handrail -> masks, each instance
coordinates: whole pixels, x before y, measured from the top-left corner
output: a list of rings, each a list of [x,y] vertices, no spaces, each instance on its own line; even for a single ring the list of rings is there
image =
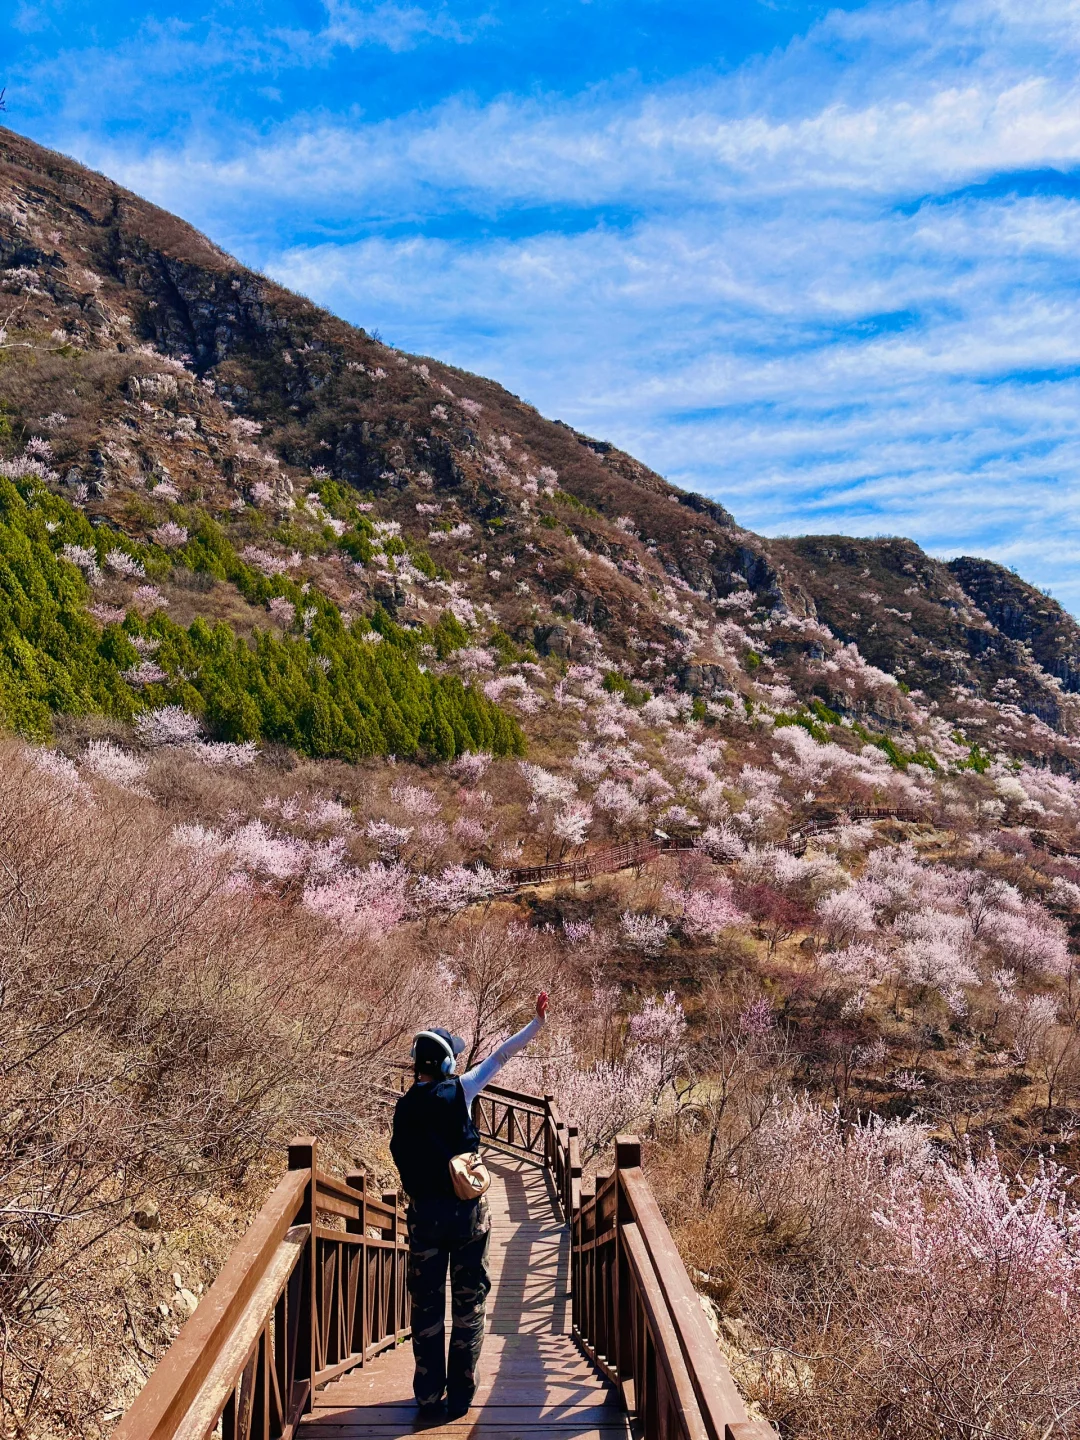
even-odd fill
[[[293,1440],[318,1388],[402,1342],[410,1333],[405,1216],[398,1194],[369,1195],[364,1174],[335,1178],[318,1169],[315,1140],[305,1136],[289,1146],[289,1169],[113,1434],[113,1440],[204,1440],[221,1425],[222,1440]],[[616,1137],[613,1171],[584,1182],[577,1127],[564,1121],[555,1099],[492,1085],[474,1102],[474,1118],[485,1143],[545,1169],[571,1237],[570,1290],[574,1334],[581,1348],[612,1384],[646,1440],[776,1440],[770,1425],[749,1418],[641,1166],[640,1144],[634,1136]]]
[[[838,829],[848,821],[864,819],[874,820],[895,819],[904,822],[916,822],[925,818],[923,810],[912,807],[889,807],[852,804],[836,808],[823,808],[800,824],[788,836],[782,846],[799,858],[806,852],[810,836],[823,834]]]
[[[315,1140],[301,1136],[289,1146],[289,1168],[113,1434],[113,1440],[204,1440],[220,1422],[223,1440],[292,1440],[316,1388],[371,1359],[409,1335],[409,1302],[406,1285],[407,1245],[404,1210],[396,1193],[368,1196],[366,1176],[357,1173],[340,1180],[318,1170]],[[324,1222],[331,1217],[345,1228]]]
[[[474,1105],[474,1118],[484,1140],[529,1161],[537,1161],[536,1130],[521,1129],[521,1114],[541,1117],[542,1160],[551,1175],[560,1210],[571,1230],[571,1291],[574,1336],[594,1364],[615,1385],[626,1409],[636,1417],[644,1440],[775,1440],[775,1432],[766,1422],[750,1420],[641,1165],[640,1142],[633,1136],[616,1137],[614,1171],[583,1184],[577,1127],[565,1124],[553,1096],[537,1097],[489,1085]]]
[[[532,865],[507,868],[495,872],[498,888],[508,889],[565,879],[577,882],[592,879],[599,875],[629,868],[637,868],[649,863],[663,853],[693,850],[694,845],[681,843],[668,837],[646,840],[626,841],[563,860]]]
[[[145,1387],[114,1433],[114,1440],[156,1440],[160,1436],[172,1436],[197,1399],[199,1391],[260,1279],[284,1239],[301,1217],[309,1176],[297,1170],[284,1176],[239,1244],[233,1250],[206,1297],[202,1301],[154,1372],[153,1383]]]

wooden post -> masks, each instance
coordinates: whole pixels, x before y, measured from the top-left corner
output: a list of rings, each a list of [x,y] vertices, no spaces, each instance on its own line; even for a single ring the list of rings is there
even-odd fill
[[[360,1213],[358,1220],[346,1220],[346,1229],[352,1233],[366,1234],[367,1225],[366,1208],[366,1173],[361,1171],[347,1173],[345,1177],[345,1183],[351,1188],[358,1192],[358,1202]]]
[[[615,1349],[612,1337],[611,1318],[614,1308],[614,1267],[603,1260],[600,1246],[596,1243],[593,1250],[591,1264],[592,1279],[591,1298],[593,1335],[592,1340],[595,1351],[606,1359],[611,1367],[615,1369]],[[598,1197],[592,1212],[591,1234],[586,1237],[598,1242],[601,1234],[604,1217],[603,1202]],[[600,1197],[612,1173],[597,1171],[594,1178],[596,1196]]]
[[[592,1274],[592,1267],[586,1262],[583,1244],[586,1239],[585,1220],[589,1201],[595,1198],[595,1180],[583,1180],[581,1186],[581,1205],[571,1224],[571,1271],[570,1278],[573,1327],[591,1344],[593,1340],[592,1297],[592,1284],[586,1296],[586,1276]],[[594,1252],[589,1252],[593,1257],[595,1263]]]
[[[309,1226],[299,1298],[299,1311],[296,1346],[295,1377],[310,1382],[304,1408],[304,1414],[312,1410],[317,1365],[317,1268],[316,1220],[317,1150],[315,1136],[301,1136],[294,1139],[288,1147],[288,1170],[308,1170],[310,1174],[296,1223]]]
[[[570,1218],[566,1205],[566,1193],[568,1170],[568,1146],[565,1123],[561,1118],[556,1122],[555,1133],[555,1144],[557,1159],[555,1176],[560,1205],[563,1210],[563,1220],[568,1223]]]
[[[361,1356],[360,1365],[365,1364],[366,1338],[367,1252],[366,1179],[365,1172],[348,1172],[344,1182],[358,1193],[359,1217],[355,1220],[346,1218],[346,1230],[361,1237],[355,1263],[355,1283],[356,1287],[351,1322],[351,1353],[359,1352]]]
[[[398,1192],[394,1191],[382,1192],[382,1200],[385,1205],[391,1208],[393,1213],[389,1225],[389,1233],[386,1238],[398,1241]]]
[[[382,1200],[392,1211],[387,1238],[393,1242],[393,1246],[387,1253],[391,1260],[391,1297],[392,1321],[395,1337],[395,1344],[400,1343],[403,1338],[404,1324],[404,1290],[402,1282],[400,1259],[398,1248],[399,1231],[398,1224],[398,1208],[399,1196],[397,1191],[388,1191],[382,1193]]]
[[[640,1399],[642,1378],[634,1374],[634,1353],[630,1271],[621,1231],[623,1224],[633,1219],[623,1185],[623,1171],[640,1168],[641,1146],[637,1136],[620,1135],[615,1138],[615,1255],[613,1285],[614,1299],[614,1361],[627,1410],[632,1410]],[[633,1389],[628,1392],[627,1381],[632,1383]]]
[[[580,1156],[580,1145],[578,1139],[579,1130],[577,1125],[570,1124],[568,1128],[568,1159],[567,1198],[567,1217],[569,1222],[575,1212],[574,1197],[575,1182],[577,1182],[578,1196],[580,1202],[580,1184],[582,1172],[582,1166]]]

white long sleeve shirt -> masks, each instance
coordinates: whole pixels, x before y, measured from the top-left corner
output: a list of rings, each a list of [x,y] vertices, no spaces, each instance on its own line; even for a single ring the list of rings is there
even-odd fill
[[[466,1104],[471,1107],[473,1101],[485,1086],[490,1083],[505,1065],[539,1034],[545,1023],[543,1016],[536,1015],[524,1028],[503,1042],[493,1054],[467,1071],[461,1078]]]

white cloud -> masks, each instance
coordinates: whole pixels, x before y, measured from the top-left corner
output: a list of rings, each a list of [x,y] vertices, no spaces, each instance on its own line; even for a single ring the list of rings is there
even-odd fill
[[[1080,164],[1080,28],[1073,4],[1037,4],[1023,23],[1006,2],[925,6],[917,2],[834,14],[785,54],[741,76],[645,88],[599,87],[574,96],[505,96],[485,104],[462,98],[379,122],[296,116],[264,135],[194,133],[185,147],[144,158],[111,146],[97,155],[147,194],[192,197],[219,185],[256,202],[288,192],[294,203],[332,208],[371,204],[406,213],[439,213],[464,203],[504,210],[515,205],[656,206],[738,203],[801,194],[877,196],[966,183],[1001,171]],[[465,38],[446,10],[388,4],[360,7],[330,0],[324,27],[248,39],[237,51],[247,65],[270,64],[278,42],[311,64],[337,46],[404,45],[423,35]],[[863,59],[839,70],[823,95],[806,77],[840,40],[865,46]]]
[[[908,533],[938,553],[981,552],[1017,564],[1080,608],[1069,549],[1041,546],[1041,537],[1071,535],[1080,549],[1080,378],[1080,299],[1067,238],[1080,226],[1080,213],[1064,201],[1037,199],[955,204],[931,214],[803,217],[799,232],[787,212],[760,226],[741,215],[641,224],[626,231],[466,245],[414,240],[299,249],[273,257],[269,267],[288,283],[381,327],[395,341],[497,375],[548,413],[620,442],[677,482],[715,494],[746,523],[773,532],[856,529],[861,533]],[[873,331],[872,316],[910,311],[898,330]],[[1067,258],[1067,275],[1043,276],[1046,253]]]
[[[908,533],[938,553],[978,552],[1013,563],[1080,609],[1080,264],[1080,193],[1065,181],[1038,184],[1021,173],[1080,170],[1080,12],[1071,0],[958,0],[951,4],[913,2],[836,12],[784,52],[733,75],[649,89],[625,83],[572,96],[506,96],[484,104],[462,98],[385,121],[298,115],[261,135],[228,131],[138,155],[115,144],[73,147],[94,164],[186,215],[289,284],[399,343],[493,375],[549,413],[617,441],[680,483],[718,495],[745,523],[778,533],[805,529]],[[409,44],[450,24],[445,10],[337,5],[304,45]],[[351,229],[360,239],[281,245],[271,238],[287,223],[310,234]]]

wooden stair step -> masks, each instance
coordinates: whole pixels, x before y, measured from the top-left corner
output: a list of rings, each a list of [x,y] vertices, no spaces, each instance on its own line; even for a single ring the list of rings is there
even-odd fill
[[[557,1422],[562,1419],[579,1423],[601,1424],[608,1422],[619,1413],[616,1407],[602,1404],[573,1404],[561,1406],[543,1403],[516,1405],[494,1404],[472,1407],[469,1413],[473,1421],[488,1424],[507,1422],[516,1424]],[[344,1413],[319,1416],[320,1423],[363,1423],[371,1425],[399,1424],[415,1417],[415,1405],[403,1401],[399,1404],[371,1405],[364,1407],[362,1415]]]
[[[455,1421],[446,1421],[436,1426],[417,1425],[415,1411],[403,1413],[398,1417],[389,1415],[375,1422],[365,1417],[355,1421],[322,1421],[304,1427],[310,1440],[357,1440],[365,1435],[384,1440],[417,1434],[441,1436],[483,1435],[488,1440],[515,1440],[519,1436],[526,1440],[545,1435],[558,1435],[562,1437],[617,1437],[630,1435],[627,1418],[613,1409],[599,1418],[591,1414],[542,1415],[526,1411],[519,1415],[507,1412],[494,1416],[483,1410],[473,1411]]]
[[[607,1405],[614,1402],[607,1388],[596,1384],[584,1384],[539,1376],[526,1382],[479,1388],[474,1403],[478,1405],[521,1406],[554,1406],[562,1408],[579,1405]],[[327,1403],[315,1406],[322,1418],[363,1407],[367,1415],[373,1408],[385,1405],[403,1405],[412,1403],[400,1397],[390,1398],[376,1391],[363,1394],[344,1394]]]

